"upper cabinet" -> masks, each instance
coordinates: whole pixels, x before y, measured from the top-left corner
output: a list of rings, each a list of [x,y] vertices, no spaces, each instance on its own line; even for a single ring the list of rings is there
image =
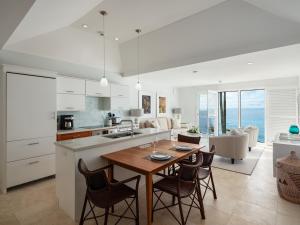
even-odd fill
[[[125,85],[113,84],[111,84],[111,97],[120,97],[129,98],[129,86]]]
[[[103,97],[110,97],[110,93],[111,89],[109,84],[107,87],[103,87],[101,86],[99,81],[96,81],[86,80],[86,96]]]
[[[74,94],[85,95],[85,80],[81,79],[65,77],[58,77],[57,80],[57,93],[62,94]]]

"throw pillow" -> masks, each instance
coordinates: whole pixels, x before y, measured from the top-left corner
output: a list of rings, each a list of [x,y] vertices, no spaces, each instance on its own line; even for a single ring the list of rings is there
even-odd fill
[[[145,120],[144,127],[147,128],[153,128],[153,126],[151,122],[147,120],[146,122]]]
[[[240,135],[240,133],[237,129],[233,129],[230,131],[230,135]]]
[[[150,122],[153,128],[160,128],[160,126],[157,120],[152,121]]]

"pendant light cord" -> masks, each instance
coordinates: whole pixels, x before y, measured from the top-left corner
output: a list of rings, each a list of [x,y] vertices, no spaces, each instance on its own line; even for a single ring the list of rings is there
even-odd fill
[[[137,40],[137,69],[138,71],[137,70],[138,76],[138,84],[140,81],[140,34],[141,30],[139,29],[136,30],[136,31],[138,35]]]
[[[103,73],[103,77],[106,77],[106,49],[105,34],[105,16],[103,13],[103,22],[102,20],[103,24],[103,50],[104,48],[103,55],[103,61],[104,65],[103,66],[104,70]]]

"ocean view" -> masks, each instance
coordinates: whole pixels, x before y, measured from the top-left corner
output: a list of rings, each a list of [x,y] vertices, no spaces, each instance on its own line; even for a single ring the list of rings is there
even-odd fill
[[[254,126],[258,127],[259,131],[258,141],[260,142],[264,142],[265,140],[265,113],[264,108],[242,108],[241,111],[241,127],[246,127],[251,125]],[[228,129],[237,128],[238,126],[238,109],[236,108],[228,108],[226,112],[226,128]],[[208,133],[207,118],[207,111],[200,111],[199,118],[199,127],[201,132],[204,133]],[[209,121],[210,127],[213,127],[214,122],[214,118],[210,118]],[[219,128],[219,134],[221,131]],[[220,123],[219,126],[220,127]]]

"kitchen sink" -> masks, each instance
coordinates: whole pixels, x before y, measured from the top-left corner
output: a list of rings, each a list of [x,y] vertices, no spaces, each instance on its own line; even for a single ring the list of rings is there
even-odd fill
[[[129,136],[143,134],[140,132],[136,132],[130,133],[132,132],[119,132],[121,133],[116,133],[104,135],[102,136],[105,137],[113,139],[125,137],[128,137]]]

